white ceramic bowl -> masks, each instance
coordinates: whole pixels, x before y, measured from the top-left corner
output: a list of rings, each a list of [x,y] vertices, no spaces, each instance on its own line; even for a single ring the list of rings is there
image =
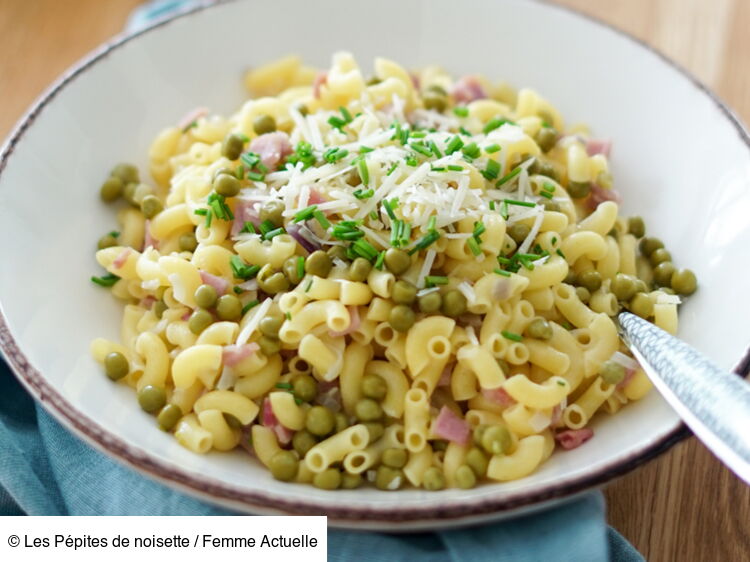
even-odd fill
[[[556,6],[519,0],[481,0],[459,10],[455,2],[382,0],[374,4],[338,0],[322,2],[278,0],[271,2],[229,2],[193,12],[104,46],[72,69],[35,104],[3,148],[0,170],[0,235],[2,242],[0,344],[20,380],[61,422],[100,449],[144,473],[212,501],[251,512],[327,513],[335,525],[405,529],[446,526],[527,511],[608,481],[661,452],[686,433],[676,416],[655,393],[614,416],[597,419],[595,438],[579,449],[557,454],[534,475],[511,483],[484,485],[472,490],[382,492],[372,489],[332,492],[277,482],[243,453],[196,456],[156,429],[152,418],[139,410],[130,390],[110,383],[88,355],[89,340],[100,335],[117,338],[122,307],[87,278],[98,269],[93,256],[94,241],[113,224],[113,215],[99,202],[97,187],[114,161],[129,160],[144,166],[147,147],[155,133],[198,104],[227,115],[243,101],[242,70],[290,52],[301,53],[310,62],[325,68],[333,50],[350,49],[363,64],[380,54],[411,66],[437,62],[457,74],[478,72],[542,91],[569,121],[588,122],[597,134],[615,139],[611,166],[627,212],[643,214],[650,232],[665,240],[678,263],[697,271],[702,289],[682,308],[680,336],[728,368],[740,365],[750,336],[750,301],[743,292],[750,239],[750,154],[747,132],[716,98],[672,63],[618,31]]]

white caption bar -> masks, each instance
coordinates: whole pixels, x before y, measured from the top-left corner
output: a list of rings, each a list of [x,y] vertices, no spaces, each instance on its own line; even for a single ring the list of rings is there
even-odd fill
[[[222,562],[299,561],[312,562],[325,561],[327,557],[327,530],[325,517],[216,516],[162,517],[90,517],[0,517],[0,560],[23,562],[45,559],[61,562],[100,562],[105,559],[109,562],[143,562],[172,560],[205,562],[208,555]]]

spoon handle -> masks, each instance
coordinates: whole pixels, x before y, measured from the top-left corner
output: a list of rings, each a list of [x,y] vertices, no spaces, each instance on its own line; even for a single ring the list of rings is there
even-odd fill
[[[652,324],[632,314],[624,312],[619,315],[619,322],[627,343],[651,380],[661,394],[701,441],[742,480],[750,484],[750,385],[739,376],[721,369],[695,349]]]

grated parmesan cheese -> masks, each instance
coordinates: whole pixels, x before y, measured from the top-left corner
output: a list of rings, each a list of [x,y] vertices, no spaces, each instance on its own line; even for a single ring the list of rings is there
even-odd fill
[[[249,319],[238,335],[236,342],[237,345],[241,345],[247,343],[250,337],[258,327],[258,326],[261,321],[267,314],[272,305],[273,299],[268,298],[259,305],[247,313],[251,315],[254,310],[256,312]]]

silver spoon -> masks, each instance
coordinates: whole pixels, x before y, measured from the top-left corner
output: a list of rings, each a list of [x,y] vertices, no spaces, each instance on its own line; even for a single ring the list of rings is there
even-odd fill
[[[630,313],[622,312],[618,318],[623,339],[660,393],[700,440],[709,449],[739,477],[750,485],[750,385],[737,375],[721,369],[695,349],[649,322]]]

